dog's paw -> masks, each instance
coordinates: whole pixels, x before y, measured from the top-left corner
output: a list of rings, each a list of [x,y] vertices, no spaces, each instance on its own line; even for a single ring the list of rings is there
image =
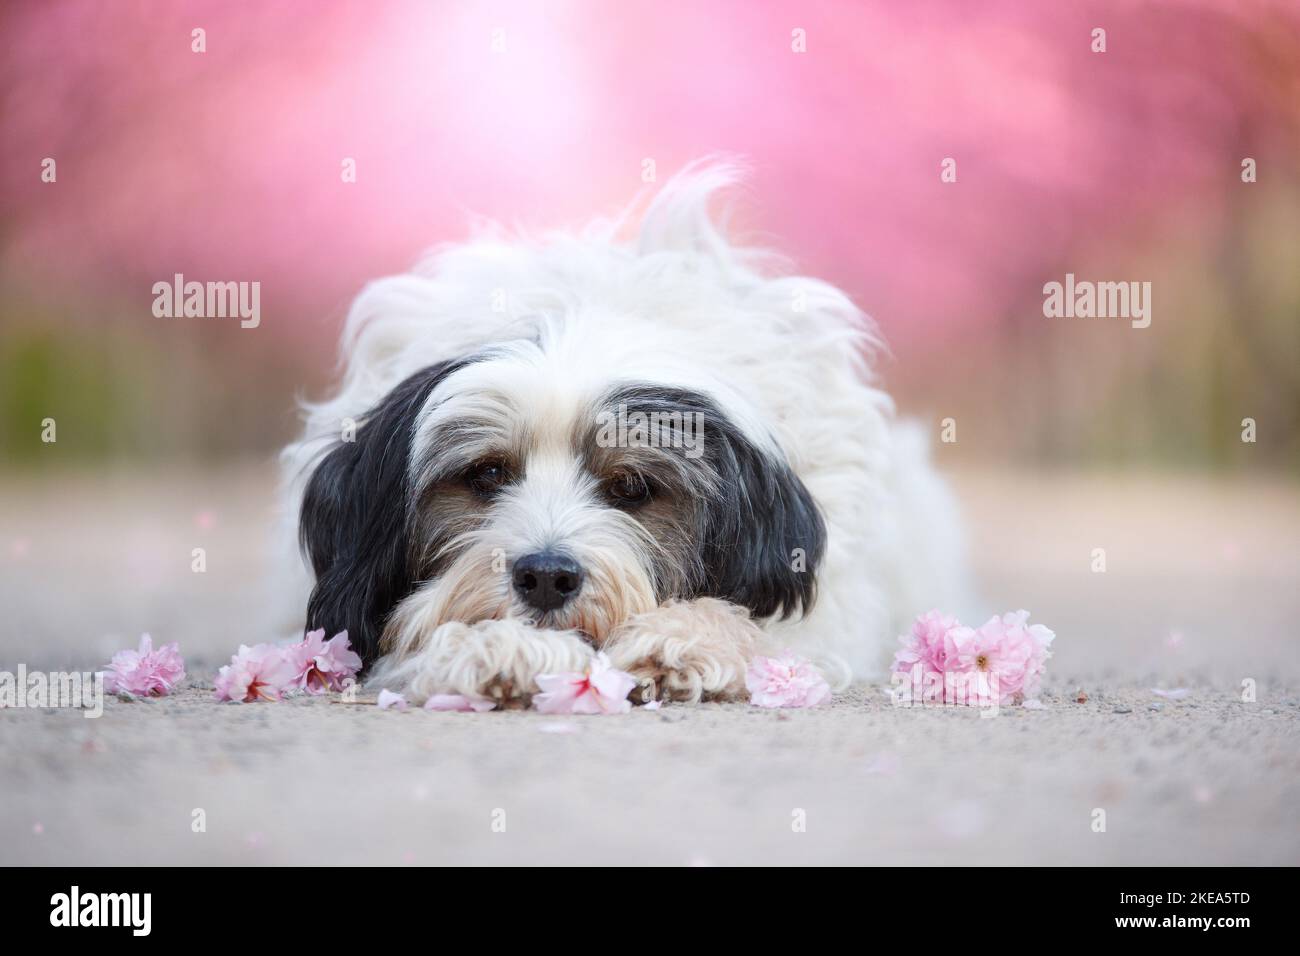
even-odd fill
[[[499,672],[481,680],[477,695],[496,703],[498,709],[523,709],[528,706],[533,690],[519,684],[512,673]]]
[[[634,704],[643,704],[658,700],[694,703],[703,700],[726,700],[739,699],[744,693],[744,667],[733,669],[712,660],[692,659],[689,655],[675,654],[671,647],[664,656],[645,658],[626,664],[614,663],[617,667],[628,672],[638,681],[629,698]]]
[[[455,621],[440,625],[420,651],[391,670],[391,682],[406,685],[408,696],[421,701],[435,694],[457,694],[494,700],[501,709],[525,707],[538,689],[535,678],[538,674],[586,670],[594,652],[576,631],[539,630],[527,623],[506,619],[466,624]]]
[[[720,700],[737,699],[745,694],[745,674],[760,632],[743,608],[720,600],[705,598],[687,602],[670,602],[629,619],[613,633],[603,648],[614,666],[631,674],[639,683],[630,696],[634,703],[645,703],[655,699],[694,702],[704,699]]]

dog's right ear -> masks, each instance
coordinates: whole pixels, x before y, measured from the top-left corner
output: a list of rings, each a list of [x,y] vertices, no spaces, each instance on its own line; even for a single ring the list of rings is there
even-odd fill
[[[379,655],[379,641],[388,614],[415,587],[409,563],[409,464],[416,419],[435,387],[449,374],[469,363],[459,359],[426,368],[404,380],[363,417],[353,440],[336,443],[318,464],[306,485],[299,518],[299,540],[315,571],[316,583],[307,605],[307,629],[325,628],[328,636],[346,629],[352,647],[368,667]]]

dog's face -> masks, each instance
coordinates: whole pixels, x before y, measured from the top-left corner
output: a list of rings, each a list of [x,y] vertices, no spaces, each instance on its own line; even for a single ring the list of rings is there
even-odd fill
[[[626,619],[672,598],[716,597],[740,604],[758,618],[799,612],[811,603],[826,533],[815,504],[773,443],[724,409],[725,400],[642,369],[603,369],[580,349],[544,338],[511,342],[419,371],[394,388],[365,418],[352,441],[339,442],[313,469],[304,498],[299,531],[318,578],[307,612],[309,626],[348,631],[367,664],[382,654],[414,652],[439,624],[511,617],[558,629],[577,628],[599,645]]]

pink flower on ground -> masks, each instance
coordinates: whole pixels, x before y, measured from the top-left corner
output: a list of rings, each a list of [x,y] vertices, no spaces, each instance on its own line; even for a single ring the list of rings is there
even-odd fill
[[[538,675],[536,681],[542,692],[534,696],[533,703],[540,712],[551,714],[614,714],[630,712],[631,702],[626,698],[638,682],[631,675],[613,668],[604,652],[597,654],[586,673],[570,673]]]
[[[945,670],[947,652],[945,638],[949,631],[958,626],[957,619],[936,609],[918,616],[912,627],[910,635],[899,639],[903,646],[896,654],[894,670],[901,673],[910,673],[917,662],[921,663],[924,672]]]
[[[820,673],[809,661],[787,650],[777,657],[756,657],[751,662],[746,675],[746,685],[751,694],[751,703],[757,706],[772,708],[793,708],[816,707],[830,697],[830,688]]]
[[[1055,634],[1044,626],[1027,624],[1029,612],[1022,610],[995,617],[977,629],[964,626],[952,617],[934,609],[918,617],[909,635],[899,638],[902,646],[896,653],[893,671],[914,676],[919,666],[922,685],[942,688],[943,702],[986,705],[1035,698]]]
[[[437,694],[429,697],[422,708],[431,711],[474,712],[487,712],[497,707],[494,701],[483,698],[454,694]]]
[[[394,709],[398,711],[405,711],[409,706],[407,701],[403,695],[383,688],[378,695],[377,705],[380,710]]]
[[[293,665],[294,675],[291,681],[293,687],[314,695],[324,694],[328,691],[340,692],[344,689],[344,681],[355,676],[362,665],[361,658],[351,650],[347,631],[341,631],[328,641],[324,639],[325,629],[307,632],[304,640],[285,649],[285,658]]]
[[[295,674],[294,664],[285,658],[284,650],[268,644],[260,644],[253,647],[241,645],[229,664],[221,668],[215,682],[215,698],[222,701],[253,702],[261,699],[279,700],[283,691],[293,685]]]
[[[162,696],[170,693],[185,676],[184,664],[176,642],[165,645],[154,652],[150,635],[145,634],[141,637],[138,650],[125,649],[115,654],[104,672],[104,686],[109,693],[118,694],[123,693],[141,697]]]
[[[1027,624],[1028,612],[1021,610],[992,618],[977,630],[958,626],[950,630],[945,638],[947,670],[969,675],[973,679],[967,685],[967,703],[1005,703],[1036,696],[1054,634],[1044,626]]]

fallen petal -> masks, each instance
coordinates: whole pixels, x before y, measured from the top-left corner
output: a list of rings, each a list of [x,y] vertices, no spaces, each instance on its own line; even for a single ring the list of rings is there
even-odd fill
[[[394,709],[400,711],[404,711],[409,707],[408,703],[403,695],[399,693],[392,692],[386,689],[382,689],[378,696],[377,705],[380,710]]]

